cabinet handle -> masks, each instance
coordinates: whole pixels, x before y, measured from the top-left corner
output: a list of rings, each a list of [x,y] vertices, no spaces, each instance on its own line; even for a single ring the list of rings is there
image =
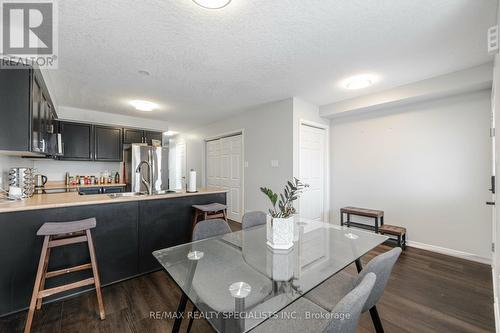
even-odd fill
[[[495,202],[489,201],[485,203],[487,204],[485,205],[495,205]]]

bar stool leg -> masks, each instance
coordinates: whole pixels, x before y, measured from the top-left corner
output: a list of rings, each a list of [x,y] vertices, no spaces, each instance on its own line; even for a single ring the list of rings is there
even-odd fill
[[[38,268],[33,290],[31,301],[29,307],[24,333],[29,333],[31,329],[35,308],[37,303],[38,295],[40,289],[40,285],[42,278],[43,270],[48,251],[49,236],[45,236],[44,239],[41,253]]]
[[[224,210],[222,211],[223,215],[225,221],[228,222],[227,217],[226,210]]]
[[[44,266],[39,291],[42,291],[45,287],[46,276],[48,268],[49,258],[50,258],[51,248],[49,248],[48,247],[47,252],[44,262]],[[42,298],[38,298],[36,308],[38,310],[40,310],[42,305]],[[51,239],[51,236],[49,236],[49,243]]]
[[[91,263],[94,279],[99,310],[101,320],[105,320],[105,312],[102,297],[101,290],[101,286],[99,276],[94,248],[90,230],[87,228],[86,233],[88,246],[90,255]]]

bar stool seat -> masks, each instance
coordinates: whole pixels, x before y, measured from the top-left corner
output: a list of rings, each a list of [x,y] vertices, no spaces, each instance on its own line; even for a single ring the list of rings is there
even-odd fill
[[[31,329],[35,309],[41,309],[43,297],[44,298],[70,290],[90,285],[95,286],[100,318],[105,320],[105,312],[102,298],[100,281],[98,271],[96,257],[90,230],[96,227],[96,218],[90,218],[78,221],[53,223],[44,223],[37,232],[37,236],[44,236],[44,239],[36,276],[24,332],[29,333]],[[52,271],[48,271],[50,253],[53,248],[83,242],[87,243],[91,262],[75,266]],[[87,270],[92,269],[92,277],[71,283],[45,289],[45,283],[46,279],[79,271]]]
[[[228,206],[220,203],[209,203],[211,204],[199,205],[193,205],[194,211],[195,209],[193,220],[192,230],[194,230],[195,225],[198,223],[200,215],[203,217],[199,220],[217,219],[222,218],[227,222],[227,216],[226,212]]]
[[[92,229],[96,227],[96,222],[95,218],[91,218],[83,220],[70,222],[58,223],[44,223],[41,228],[37,232],[37,236],[58,235],[79,232],[89,229]]]
[[[197,209],[203,212],[215,212],[222,211],[227,209],[227,205],[222,204],[218,203],[210,203],[212,204],[200,205],[193,205],[193,208]]]

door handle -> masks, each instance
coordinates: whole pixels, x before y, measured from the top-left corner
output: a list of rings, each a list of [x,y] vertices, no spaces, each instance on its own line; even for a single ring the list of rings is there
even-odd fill
[[[486,205],[495,205],[495,202],[489,201],[488,202],[487,200]]]

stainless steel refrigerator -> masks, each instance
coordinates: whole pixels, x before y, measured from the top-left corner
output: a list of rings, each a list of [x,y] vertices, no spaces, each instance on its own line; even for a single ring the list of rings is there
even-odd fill
[[[151,179],[153,192],[156,193],[161,191],[165,191],[169,189],[169,167],[168,163],[169,157],[169,150],[168,146],[157,147],[149,146],[146,144],[132,144],[124,147],[124,158],[126,174],[127,187],[127,191],[136,192],[147,192],[147,188],[142,179],[148,180],[150,170],[152,170],[152,175]],[[151,169],[144,162],[140,169],[140,173],[136,172],[137,168],[144,161],[151,165]]]

